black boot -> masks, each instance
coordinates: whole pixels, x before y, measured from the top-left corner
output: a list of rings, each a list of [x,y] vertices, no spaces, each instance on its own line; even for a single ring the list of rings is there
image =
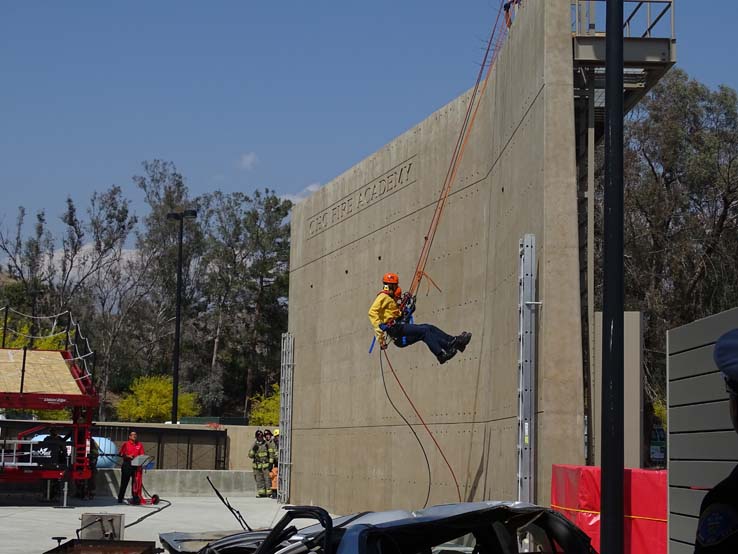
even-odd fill
[[[455,337],[452,346],[460,352],[464,352],[465,348],[469,343],[472,337],[471,333],[465,331],[459,335]]]
[[[437,359],[439,364],[443,364],[447,361],[451,359],[456,355],[457,351],[454,347],[442,351],[442,352],[437,355]]]

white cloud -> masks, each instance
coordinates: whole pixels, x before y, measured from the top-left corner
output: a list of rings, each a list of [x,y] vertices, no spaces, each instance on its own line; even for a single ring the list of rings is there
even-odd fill
[[[289,200],[294,203],[300,202],[304,200],[311,195],[319,190],[323,186],[319,183],[313,183],[304,188],[304,189],[296,194],[287,194],[281,195],[281,199]]]
[[[242,153],[238,160],[237,165],[239,168],[248,171],[253,170],[259,160],[257,154],[253,152]]]

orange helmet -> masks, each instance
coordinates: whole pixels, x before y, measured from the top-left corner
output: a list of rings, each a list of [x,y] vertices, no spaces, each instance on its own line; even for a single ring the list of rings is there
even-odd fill
[[[383,276],[382,280],[384,284],[398,284],[399,282],[399,278],[397,274],[393,273],[387,273]]]

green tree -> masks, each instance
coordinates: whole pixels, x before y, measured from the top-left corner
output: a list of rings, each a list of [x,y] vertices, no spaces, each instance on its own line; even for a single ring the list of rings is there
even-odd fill
[[[161,373],[171,371],[172,340],[174,324],[179,222],[166,219],[169,212],[195,208],[198,212],[198,219],[185,221],[183,229],[183,279],[181,312],[182,316],[182,334],[181,343],[182,353],[195,352],[191,355],[181,355],[182,382],[185,387],[192,387],[195,370],[203,364],[199,356],[201,333],[196,327],[198,317],[207,310],[202,293],[202,281],[205,271],[202,262],[206,247],[202,225],[203,206],[201,197],[192,197],[184,178],[172,163],[159,160],[143,162],[144,175],[134,177],[134,183],[144,193],[149,212],[142,220],[143,225],[136,242],[137,249],[143,252],[158,252],[151,262],[147,275],[151,285],[145,303],[139,304],[137,312],[141,317],[134,332],[142,347],[141,360],[148,373]]]
[[[624,218],[625,278],[626,309],[643,311],[645,320],[645,341],[646,389],[648,401],[656,404],[665,397],[664,355],[666,330],[735,306],[738,301],[738,97],[733,89],[723,86],[713,90],[694,80],[681,70],[671,70],[647,96],[626,122]]]
[[[287,328],[287,300],[289,288],[289,272],[290,226],[287,218],[292,205],[290,201],[281,199],[268,189],[262,194],[257,190],[252,200],[252,206],[245,219],[248,240],[246,244],[252,256],[248,266],[246,291],[248,291],[247,312],[251,320],[252,333],[246,351],[246,400],[243,413],[249,412],[249,398],[255,389],[258,378],[263,376],[265,386],[278,380],[280,365],[281,335]]]
[[[267,396],[258,394],[251,398],[251,409],[248,419],[250,425],[263,426],[275,426],[279,425],[280,409],[280,386],[274,383],[271,388],[273,393]]]
[[[241,193],[224,194],[217,191],[202,201],[207,207],[204,218],[206,241],[204,292],[209,312],[202,319],[208,332],[207,343],[213,345],[209,362],[210,372],[201,374],[197,390],[214,412],[216,406],[222,411],[221,396],[229,409],[247,413],[251,395],[274,382],[279,370],[281,333],[286,330],[287,316],[286,300],[288,288],[289,226],[286,219],[292,205],[267,189],[249,196]]]
[[[117,415],[120,420],[140,422],[162,422],[167,420],[171,417],[172,405],[172,378],[163,376],[149,376],[136,378],[131,386],[131,392],[123,397],[116,406]],[[178,398],[178,413],[180,417],[194,416],[198,415],[200,410],[196,394],[180,391]]]

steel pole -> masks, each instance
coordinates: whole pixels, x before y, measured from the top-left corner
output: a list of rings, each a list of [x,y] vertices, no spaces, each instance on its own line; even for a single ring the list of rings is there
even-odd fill
[[[180,215],[179,222],[178,247],[177,272],[176,294],[175,315],[175,338],[173,358],[173,382],[172,405],[172,424],[176,424],[178,420],[178,398],[179,376],[180,340],[181,306],[182,272],[183,242],[183,235],[184,215]]]
[[[71,312],[67,314],[68,318],[65,331],[65,346],[64,350],[69,352],[70,342],[70,330],[72,318],[71,316]]]
[[[9,307],[5,305],[4,310],[4,320],[3,327],[2,344],[2,348],[5,348],[6,344],[6,332],[8,320],[9,311]]]
[[[601,554],[623,554],[623,503],[624,439],[623,313],[624,309],[623,233],[623,13],[623,0],[607,0],[606,27],[606,91],[605,158],[603,270],[603,351],[601,456],[602,460],[601,477],[602,502],[601,507]]]
[[[24,390],[25,371],[26,367],[27,348],[25,345],[23,348],[23,353],[21,373],[20,392],[20,394],[23,394]]]

